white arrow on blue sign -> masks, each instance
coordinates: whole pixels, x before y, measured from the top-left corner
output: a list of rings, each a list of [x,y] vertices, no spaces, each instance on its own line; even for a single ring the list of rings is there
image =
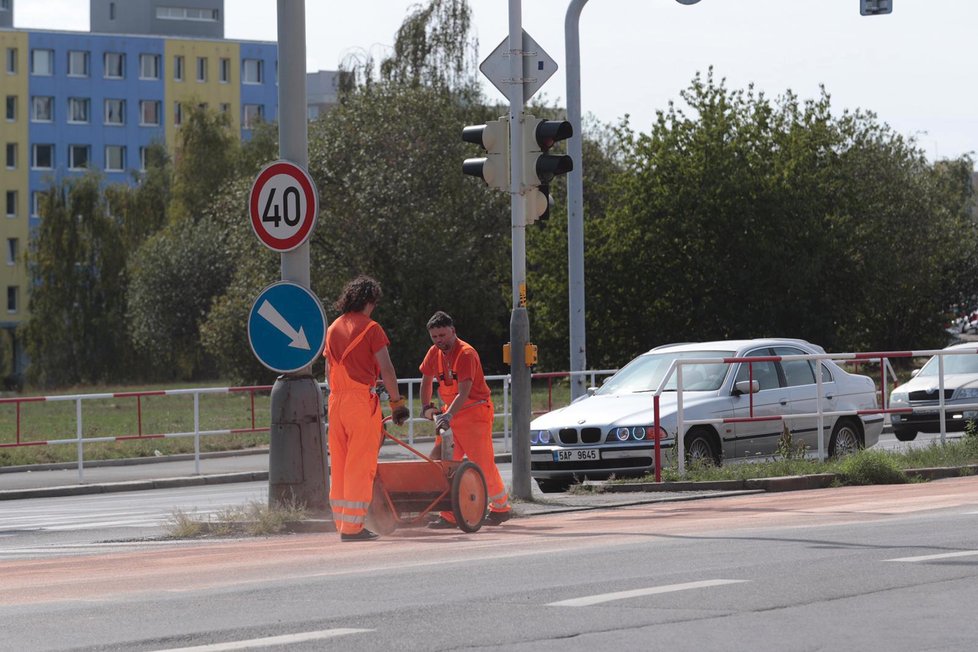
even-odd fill
[[[289,373],[304,369],[314,362],[323,352],[327,324],[320,300],[306,288],[288,281],[281,281],[265,288],[257,297],[250,311],[248,321],[248,339],[253,352],[263,365],[276,372]]]

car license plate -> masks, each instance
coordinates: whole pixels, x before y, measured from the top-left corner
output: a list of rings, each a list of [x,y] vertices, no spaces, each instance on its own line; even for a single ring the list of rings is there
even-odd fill
[[[600,459],[600,453],[598,449],[574,449],[570,450],[560,450],[554,451],[554,462],[580,461],[592,461]]]

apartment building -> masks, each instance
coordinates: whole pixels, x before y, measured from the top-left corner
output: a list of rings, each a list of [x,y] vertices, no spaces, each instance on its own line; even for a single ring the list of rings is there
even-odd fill
[[[0,194],[3,205],[0,233],[4,259],[0,265],[0,328],[11,334],[26,320],[29,279],[24,257],[31,236],[39,225],[39,198],[52,182],[95,168],[103,173],[107,183],[134,183],[133,171],[144,170],[147,146],[162,141],[172,150],[184,117],[182,107],[189,103],[206,105],[229,115],[233,127],[247,140],[256,121],[277,121],[277,43],[223,39],[223,0],[90,0],[92,32],[25,30],[14,28],[14,0],[0,0],[0,98],[3,114],[0,119]],[[22,367],[22,355],[14,337],[15,372]]]

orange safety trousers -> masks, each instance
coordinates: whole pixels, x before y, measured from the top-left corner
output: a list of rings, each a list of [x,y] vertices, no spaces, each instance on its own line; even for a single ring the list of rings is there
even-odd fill
[[[465,407],[452,418],[450,425],[453,433],[454,447],[453,460],[462,460],[464,456],[479,466],[485,477],[489,502],[489,510],[495,512],[507,512],[511,510],[508,493],[496,464],[492,438],[492,431],[494,407],[490,400],[483,403]],[[441,517],[451,522],[455,521],[452,512],[441,512]]]
[[[373,485],[382,437],[382,414],[378,397],[372,393],[370,387],[352,380],[341,365],[330,365],[331,382],[328,409],[329,424],[328,435],[331,473],[330,504],[337,531],[343,534],[356,534],[363,529],[373,492]]]

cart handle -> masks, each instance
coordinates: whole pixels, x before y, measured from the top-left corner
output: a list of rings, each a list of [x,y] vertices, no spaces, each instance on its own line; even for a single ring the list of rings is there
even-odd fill
[[[385,416],[382,420],[382,424],[381,428],[382,434],[382,439],[387,438],[400,445],[430,463],[437,465],[439,463],[392,434],[387,430],[386,425],[392,421],[392,416]]]

